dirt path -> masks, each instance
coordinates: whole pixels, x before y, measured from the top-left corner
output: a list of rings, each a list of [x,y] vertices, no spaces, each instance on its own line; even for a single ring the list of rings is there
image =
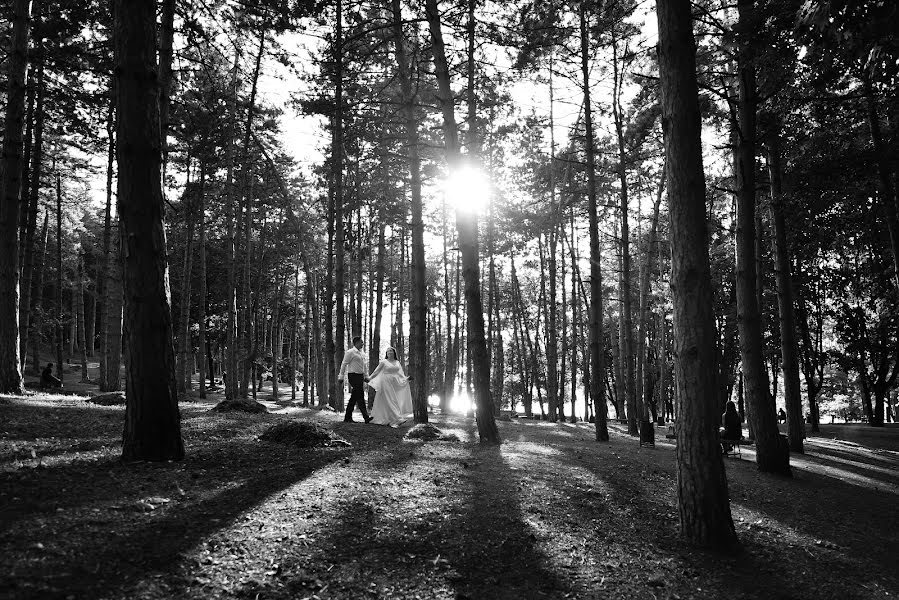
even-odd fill
[[[216,415],[200,404],[182,404],[183,426],[188,455],[183,463],[124,465],[117,460],[123,413],[121,407],[94,407],[77,399],[13,399],[0,406],[0,595],[5,598],[520,598],[893,598],[899,591],[896,577],[899,552],[899,457],[891,452],[819,438],[810,441],[807,455],[793,458],[793,480],[758,474],[749,451],[739,460],[726,458],[734,518],[744,552],[727,558],[688,548],[677,537],[673,447],[660,438],[655,448],[640,448],[616,426],[609,444],[595,444],[591,426],[520,420],[499,423],[504,443],[499,449],[478,446],[473,423],[458,417],[434,419],[439,428],[458,435],[460,442],[403,441],[405,430],[341,422],[334,413],[294,409],[262,416]],[[353,444],[345,449],[298,449],[256,439],[271,425],[293,417],[319,420]]]

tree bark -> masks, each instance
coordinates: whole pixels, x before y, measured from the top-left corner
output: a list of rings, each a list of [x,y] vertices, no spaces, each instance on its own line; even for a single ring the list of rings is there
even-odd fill
[[[718,413],[715,398],[715,334],[705,201],[705,187],[700,136],[701,125],[696,74],[696,53],[689,0],[657,0],[662,119],[668,169],[667,179],[672,255],[671,285],[674,311],[678,427],[677,460],[678,503],[681,536],[696,544],[720,548],[734,548],[737,540],[731,516],[725,472],[718,441]]]
[[[20,394],[24,392],[19,331],[20,274],[19,269],[19,219],[22,184],[23,143],[29,22],[29,0],[16,0],[13,4],[13,18],[7,62],[7,84],[8,88],[2,149],[2,178],[0,184],[0,256],[4,257],[0,262],[0,393]]]
[[[773,249],[775,260],[780,329],[782,363],[789,444],[791,451],[803,453],[804,426],[800,385],[799,357],[795,323],[794,300],[789,250],[784,212],[783,182],[780,130],[775,130],[769,134],[767,142],[769,175],[771,198],[771,216],[774,230],[773,241]]]
[[[44,275],[46,260],[46,254],[49,236],[49,213],[45,209],[43,223],[40,236],[40,247],[36,264],[36,277],[33,282],[32,317],[30,327],[31,344],[33,355],[32,363],[37,374],[40,374],[40,347],[42,324],[44,317],[43,300]]]
[[[226,145],[225,218],[227,223],[226,236],[226,267],[227,271],[225,304],[226,308],[225,356],[223,374],[226,400],[237,400],[239,387],[238,366],[237,309],[236,252],[236,216],[233,184],[234,166],[234,139],[229,133]],[[229,99],[228,116],[229,121],[236,122],[239,53],[236,49],[231,84],[231,95]]]
[[[197,275],[199,287],[198,294],[198,368],[199,397],[204,400],[206,396],[206,384],[205,380],[207,371],[206,309],[207,297],[206,264],[206,235],[205,200],[206,161],[204,157],[200,163],[200,170],[197,194],[198,240],[198,271]]]
[[[737,144],[734,150],[734,165],[737,190],[736,259],[736,288],[739,338],[745,396],[750,407],[749,416],[750,425],[755,436],[757,465],[760,471],[790,475],[788,448],[782,445],[773,404],[770,400],[767,374],[763,358],[763,336],[758,291],[755,246],[757,236],[756,225],[756,124],[757,96],[754,65],[750,51],[751,42],[742,38],[738,55],[738,82],[739,94],[737,112]],[[755,17],[755,0],[739,0],[738,7],[740,38],[750,34]]]
[[[477,217],[457,210],[456,220],[465,286],[465,296],[468,320],[467,348],[471,358],[474,375],[475,398],[479,436],[482,443],[491,444],[501,443],[493,411],[490,384],[490,366],[485,337],[484,318],[480,288]],[[446,153],[451,174],[462,165],[454,111],[454,107],[437,0],[426,0],[426,14],[430,30],[439,97],[443,115]]]
[[[81,370],[81,383],[90,383],[88,375],[87,364],[87,358],[85,318],[85,308],[84,295],[85,291],[84,280],[84,262],[83,255],[79,255],[77,267],[77,280],[75,288],[73,289],[75,309],[76,329],[77,344],[79,348],[79,354]]]
[[[20,268],[21,272],[20,289],[20,358],[24,375],[29,335],[31,308],[32,283],[34,276],[34,247],[39,199],[40,178],[43,153],[42,149],[44,114],[45,83],[43,62],[44,56],[40,39],[40,2],[36,1],[32,3],[34,42],[35,46],[29,76],[32,88],[28,92],[28,118],[24,149],[21,198],[21,205],[25,211],[22,216],[24,236],[20,240]],[[32,369],[39,372],[40,366],[36,363]],[[37,71],[35,76],[35,63]]]
[[[114,39],[116,70],[117,122],[118,203],[123,254],[125,359],[126,365],[126,412],[122,454],[123,460],[179,461],[184,455],[175,382],[173,333],[167,284],[168,280],[164,222],[164,205],[161,182],[162,154],[156,56],[156,2],[152,0],[114,0]]]
[[[333,407],[340,412],[344,407],[343,390],[337,390],[336,370],[342,363],[346,347],[345,322],[345,269],[343,185],[343,118],[344,114],[343,99],[343,44],[342,17],[343,5],[342,0],[337,0],[334,46],[335,86],[335,109],[332,127],[331,154],[332,168],[332,194],[334,201],[334,209],[333,216],[335,228],[334,248],[335,258],[334,268],[327,276],[333,276],[335,303],[335,331],[331,349],[329,371],[332,388],[329,396]]]
[[[63,386],[64,383],[63,359],[64,327],[63,290],[62,231],[62,223],[63,215],[62,208],[61,177],[57,170],[56,175],[56,288],[55,307],[56,311],[55,326],[56,336],[55,340],[57,376]]]
[[[620,188],[619,196],[621,221],[620,242],[621,258],[620,295],[621,317],[621,353],[624,399],[627,407],[628,433],[634,436],[639,434],[637,418],[639,412],[640,420],[646,420],[645,416],[638,406],[643,400],[636,395],[636,377],[634,369],[634,344],[630,244],[628,187],[626,167],[626,151],[623,125],[620,107],[621,74],[618,67],[617,44],[613,41],[613,61],[614,89],[612,101],[613,113],[618,149],[618,159],[617,172]]]
[[[604,363],[602,324],[603,311],[601,257],[601,250],[599,237],[595,147],[590,94],[589,63],[589,44],[587,23],[586,4],[583,0],[579,4],[580,54],[584,109],[586,164],[590,251],[590,274],[589,339],[591,376],[589,380],[592,399],[594,404],[596,441],[602,442],[610,440],[607,424],[607,407],[602,379],[605,370]]]
[[[419,131],[414,109],[415,100],[402,27],[402,14],[399,0],[390,0],[393,17],[393,34],[398,71],[403,100],[403,112],[410,176],[412,247],[411,252],[411,289],[409,306],[410,326],[408,364],[412,379],[410,383],[415,423],[428,423],[427,393],[429,388],[428,355],[426,341],[427,327],[426,296],[427,292],[421,188],[421,163],[419,155]]]
[[[636,356],[637,361],[636,394],[640,404],[641,420],[648,421],[650,416],[643,392],[644,371],[648,368],[648,360],[646,354],[646,344],[648,317],[648,304],[650,280],[653,256],[656,248],[660,206],[664,188],[666,165],[663,165],[662,172],[654,204],[646,256],[640,271],[637,348]]]
[[[190,317],[192,267],[194,250],[193,246],[194,228],[194,196],[196,189],[195,185],[188,184],[185,190],[182,205],[185,214],[186,234],[184,259],[183,263],[180,313],[180,334],[178,338],[178,355],[176,379],[178,394],[187,394],[191,389],[191,371],[187,368],[189,354],[191,350]]]
[[[103,238],[102,273],[98,287],[101,302],[98,326],[100,330],[100,353],[98,383],[100,391],[106,390],[107,385],[107,373],[109,369],[109,355],[110,351],[108,333],[108,324],[110,316],[110,302],[109,283],[112,277],[112,271],[117,268],[118,262],[114,263],[111,255],[112,251],[111,219],[113,190],[112,192],[115,158],[115,112],[114,79],[109,89],[109,102],[106,126],[107,141],[106,200],[105,204]]]

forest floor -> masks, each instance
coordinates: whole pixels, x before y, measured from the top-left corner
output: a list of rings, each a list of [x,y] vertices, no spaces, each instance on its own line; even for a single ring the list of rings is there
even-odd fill
[[[124,464],[119,460],[124,414],[122,406],[95,406],[78,396],[36,395],[0,398],[0,598],[124,599],[129,598],[347,599],[692,598],[750,599],[895,598],[899,593],[899,429],[893,424],[875,432],[863,425],[826,425],[820,437],[808,438],[805,456],[792,455],[793,479],[758,473],[751,449],[725,461],[734,522],[743,551],[728,557],[689,547],[678,538],[674,448],[659,427],[655,447],[642,447],[616,422],[609,443],[595,443],[592,425],[514,419],[497,423],[504,443],[498,447],[479,446],[474,421],[461,416],[433,416],[432,423],[459,440],[426,442],[403,439],[409,429],[343,422],[338,414],[268,402],[268,415],[210,412],[217,398],[180,404],[187,457],[181,462]],[[259,439],[270,426],[299,418],[320,423],[352,444],[347,447],[305,449]]]

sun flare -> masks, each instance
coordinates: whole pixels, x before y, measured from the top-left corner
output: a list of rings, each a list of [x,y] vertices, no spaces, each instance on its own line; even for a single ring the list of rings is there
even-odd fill
[[[466,165],[454,170],[444,182],[443,189],[447,203],[460,212],[471,213],[478,213],[483,212],[488,202],[490,182],[484,172],[479,169]]]

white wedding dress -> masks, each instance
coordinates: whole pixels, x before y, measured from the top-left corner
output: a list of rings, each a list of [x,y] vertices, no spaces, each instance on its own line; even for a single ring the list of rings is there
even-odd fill
[[[377,391],[371,413],[372,423],[396,427],[410,418],[413,413],[413,409],[409,382],[398,360],[382,359],[370,378],[368,385]]]

